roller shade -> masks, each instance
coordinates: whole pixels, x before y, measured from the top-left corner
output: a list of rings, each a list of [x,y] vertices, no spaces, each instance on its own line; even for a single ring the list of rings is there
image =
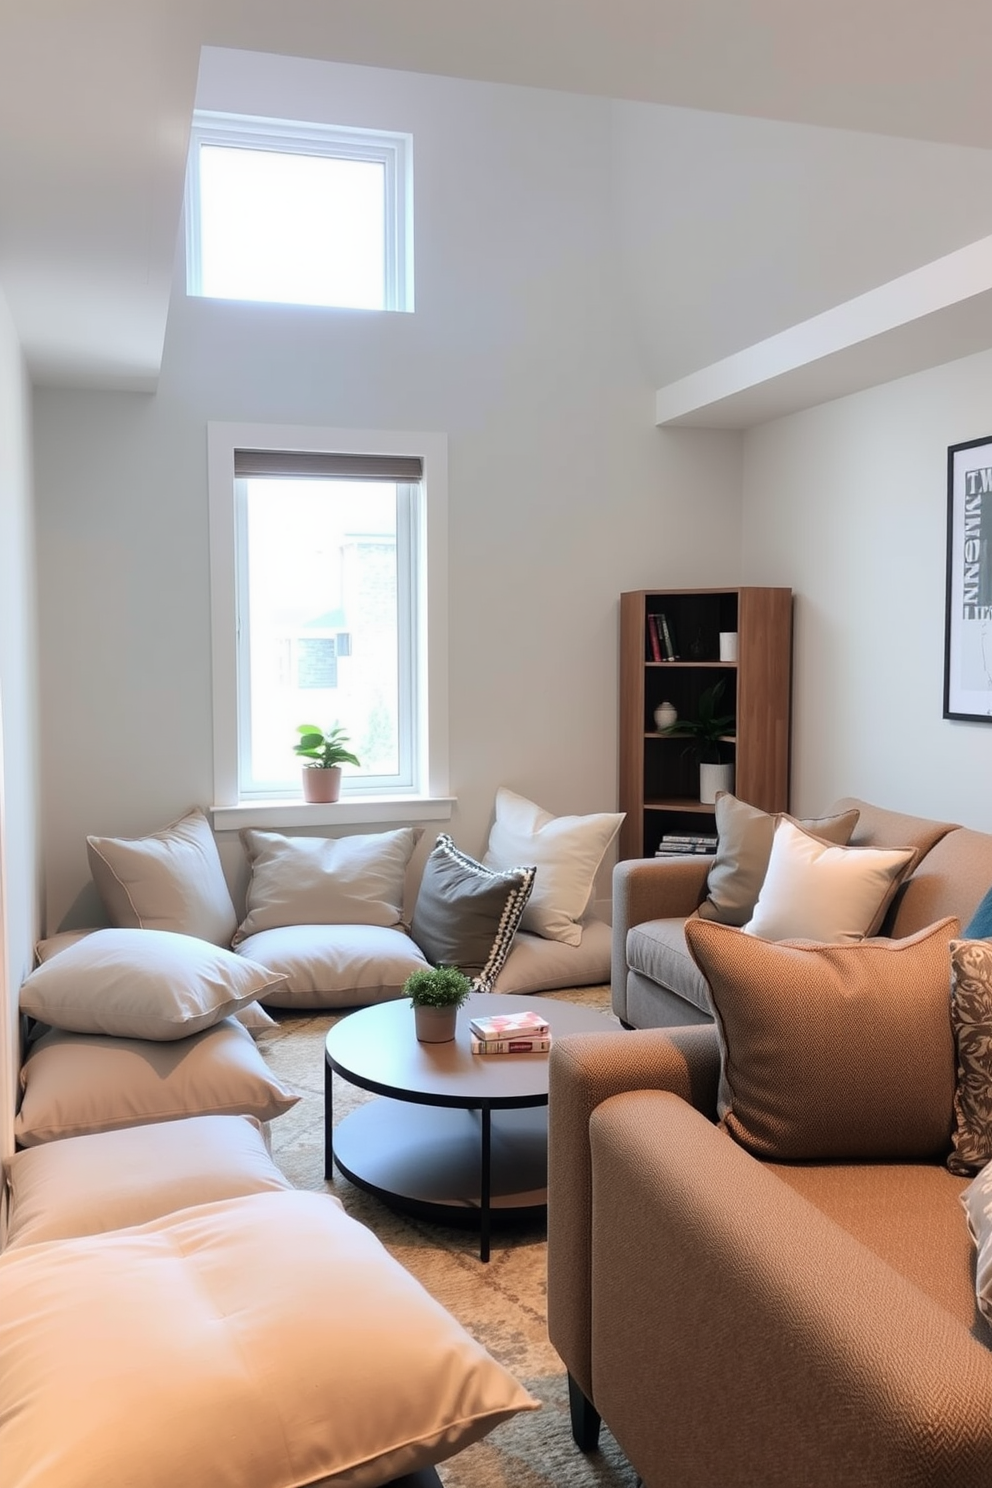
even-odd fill
[[[326,452],[245,450],[235,449],[234,454],[234,468],[236,478],[336,478],[410,483],[419,482],[423,475],[423,459],[418,455],[388,455],[338,454]]]

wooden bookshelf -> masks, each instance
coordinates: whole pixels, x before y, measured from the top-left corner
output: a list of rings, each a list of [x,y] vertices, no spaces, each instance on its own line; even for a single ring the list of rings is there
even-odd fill
[[[694,590],[646,590],[623,593],[620,598],[620,708],[619,809],[626,814],[618,842],[621,859],[653,855],[664,833],[706,833],[715,830],[714,808],[699,801],[698,758],[684,737],[660,735],[654,721],[654,709],[665,699],[674,704],[681,719],[695,718],[700,694],[722,676],[727,684],[718,711],[735,717],[735,734],[726,738],[726,752],[735,765],[734,795],[766,811],[788,810],[791,727],[792,590],[784,588],[744,587]],[[667,618],[678,660],[654,661],[648,616],[663,613]],[[738,661],[719,661],[719,635],[726,630],[738,633]]]

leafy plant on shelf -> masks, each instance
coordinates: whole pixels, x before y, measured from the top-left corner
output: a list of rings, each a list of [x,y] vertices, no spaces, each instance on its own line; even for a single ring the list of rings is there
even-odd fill
[[[682,719],[660,732],[671,737],[687,737],[691,742],[687,747],[695,752],[701,762],[711,764],[723,763],[722,743],[725,737],[735,731],[735,715],[718,714],[717,709],[726,687],[726,680],[722,678],[699,695],[697,718],[688,720]]]
[[[328,769],[347,763],[360,767],[360,761],[346,746],[351,741],[341,725],[336,725],[326,732],[316,725],[300,725],[297,730],[301,737],[293,751],[303,758],[309,768]]]
[[[465,1001],[472,989],[472,983],[468,976],[456,967],[442,965],[435,968],[422,968],[410,974],[403,986],[403,994],[411,999],[413,1006],[442,1007],[458,1007]]]

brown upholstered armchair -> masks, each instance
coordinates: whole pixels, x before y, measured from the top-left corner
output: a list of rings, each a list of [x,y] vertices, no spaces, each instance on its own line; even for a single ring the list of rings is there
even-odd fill
[[[569,1036],[559,1041],[551,1056],[548,1244],[549,1332],[570,1376],[573,1432],[579,1449],[594,1450],[603,1420],[648,1488],[823,1488],[986,1488],[992,1481],[992,1331],[976,1308],[974,1247],[959,1198],[968,1181],[948,1171],[945,1151],[921,1160],[774,1162],[756,1157],[716,1122],[720,1061],[717,1027],[711,1025]],[[952,1124],[944,1045],[923,1100],[935,1132]]]

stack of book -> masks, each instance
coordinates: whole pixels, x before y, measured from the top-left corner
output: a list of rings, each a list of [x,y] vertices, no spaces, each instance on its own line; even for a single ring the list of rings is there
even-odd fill
[[[703,854],[715,854],[719,839],[716,834],[665,834],[662,838],[655,855],[659,856]]]
[[[651,659],[657,662],[679,660],[679,655],[673,640],[673,629],[665,614],[652,612],[647,615],[648,639]]]
[[[551,1048],[551,1035],[549,1023],[536,1011],[526,1010],[518,1013],[477,1016],[470,1020],[472,1053],[482,1055],[545,1052]]]

